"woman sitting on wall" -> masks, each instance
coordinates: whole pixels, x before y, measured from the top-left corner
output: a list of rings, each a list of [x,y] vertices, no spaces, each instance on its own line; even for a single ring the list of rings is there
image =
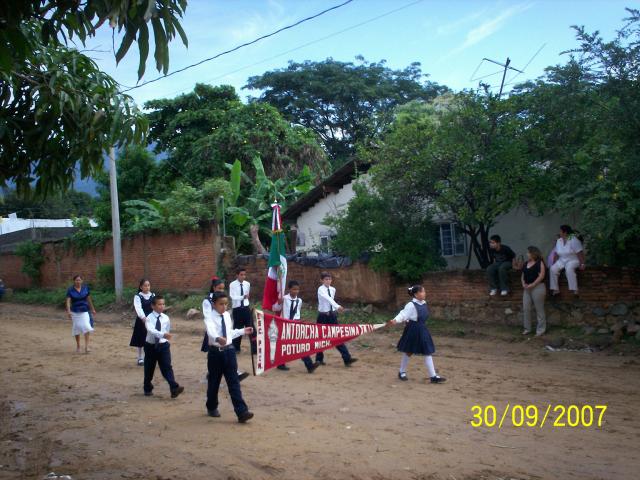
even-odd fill
[[[561,270],[565,270],[570,290],[576,295],[578,294],[578,287],[576,269],[584,270],[585,266],[585,257],[582,242],[569,225],[562,225],[560,228],[560,238],[557,240],[555,249],[554,262],[550,269],[550,284],[551,294],[555,295],[559,294],[559,289],[558,280]]]

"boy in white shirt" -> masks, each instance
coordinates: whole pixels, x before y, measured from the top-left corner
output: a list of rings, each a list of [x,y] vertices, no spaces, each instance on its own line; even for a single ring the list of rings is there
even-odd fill
[[[228,297],[225,292],[214,292],[211,297],[212,311],[211,317],[204,319],[209,342],[207,365],[208,371],[208,382],[206,408],[210,417],[221,417],[218,408],[218,394],[222,376],[224,376],[237,418],[239,423],[245,423],[254,416],[243,399],[240,386],[240,381],[238,377],[236,352],[232,342],[236,338],[253,332],[253,327],[248,327],[237,329],[233,329],[231,317],[227,311]]]
[[[162,374],[168,383],[171,391],[171,398],[177,398],[185,389],[175,381],[174,374],[171,363],[170,341],[173,335],[170,332],[170,320],[168,316],[163,313],[165,306],[165,302],[163,296],[157,294],[152,301],[153,310],[146,318],[145,324],[147,332],[144,349],[145,354],[144,359],[144,395],[149,396],[153,395],[152,391],[154,387],[152,383],[156,362],[159,366]]]
[[[291,320],[301,320],[301,313],[302,299],[299,297],[300,287],[299,281],[291,280],[288,285],[289,291],[283,298],[282,317]],[[309,356],[301,358],[307,369],[308,373],[313,373],[318,368],[319,364],[318,362],[313,362]],[[284,364],[278,366],[277,369],[282,370],[289,370],[289,367]]]
[[[317,324],[338,324],[338,312],[343,312],[344,308],[335,301],[336,289],[331,285],[332,281],[332,276],[327,272],[321,272],[321,278],[322,284],[318,289],[318,311]],[[341,344],[336,347],[342,357],[344,364],[348,367],[358,360],[351,356],[345,344]],[[317,352],[315,361],[321,365],[325,365],[324,358],[324,352]]]
[[[250,284],[246,279],[246,270],[241,267],[236,271],[237,279],[230,283],[229,288],[229,296],[231,297],[233,325],[233,329],[241,329],[252,326],[251,311],[249,306],[250,302],[249,298],[250,294]],[[238,354],[241,350],[242,335],[233,339],[233,345]]]

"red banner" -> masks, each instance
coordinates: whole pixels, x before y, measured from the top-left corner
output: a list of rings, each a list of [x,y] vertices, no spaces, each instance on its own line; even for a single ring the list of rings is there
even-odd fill
[[[257,375],[277,366],[295,360],[338,346],[359,336],[384,326],[386,324],[320,324],[289,320],[255,309],[256,344],[257,352],[256,371]]]

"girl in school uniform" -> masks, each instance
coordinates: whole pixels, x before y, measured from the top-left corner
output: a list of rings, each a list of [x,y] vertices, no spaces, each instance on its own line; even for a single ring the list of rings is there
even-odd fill
[[[136,317],[134,320],[133,331],[129,346],[137,347],[138,356],[137,361],[138,366],[144,366],[144,346],[147,333],[145,324],[147,316],[153,311],[152,302],[155,295],[151,291],[150,283],[148,279],[141,279],[139,283],[139,291],[134,297],[133,301]]]
[[[75,275],[73,279],[74,285],[68,288],[66,302],[66,309],[68,317],[72,320],[72,334],[75,338],[77,348],[75,353],[80,353],[80,336],[84,334],[85,353],[89,353],[90,333],[94,330],[90,322],[89,310],[95,316],[96,312],[91,298],[89,288],[83,282],[81,275]]]
[[[398,375],[399,379],[406,382],[408,379],[406,371],[410,357],[414,354],[421,355],[425,355],[425,365],[428,370],[431,383],[444,383],[446,379],[437,375],[432,358],[435,349],[431,335],[426,326],[426,321],[429,315],[429,311],[425,300],[426,294],[424,287],[420,285],[416,285],[409,288],[408,292],[412,299],[396,317],[387,323],[393,325],[399,323],[406,322],[405,328],[397,346],[398,351],[403,352],[400,368]]]

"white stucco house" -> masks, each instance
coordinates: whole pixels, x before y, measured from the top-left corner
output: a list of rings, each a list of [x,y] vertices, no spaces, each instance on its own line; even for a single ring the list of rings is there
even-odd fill
[[[355,194],[353,186],[355,182],[366,182],[370,165],[360,164],[350,161],[287,209],[283,215],[284,222],[290,225],[296,237],[296,251],[311,255],[328,251],[331,238],[336,233],[323,223],[326,217],[335,214],[346,207]],[[534,245],[541,249],[545,256],[554,247],[560,224],[576,225],[576,216],[572,215],[568,217],[555,213],[538,216],[533,214],[525,207],[518,207],[497,219],[496,224],[491,230],[491,234],[501,235],[503,243],[509,246],[525,259],[527,246]],[[437,218],[433,221],[439,225],[440,249],[449,269],[461,269],[466,267],[469,254],[469,240],[456,224],[444,218]],[[471,255],[470,268],[479,268],[475,255]]]

